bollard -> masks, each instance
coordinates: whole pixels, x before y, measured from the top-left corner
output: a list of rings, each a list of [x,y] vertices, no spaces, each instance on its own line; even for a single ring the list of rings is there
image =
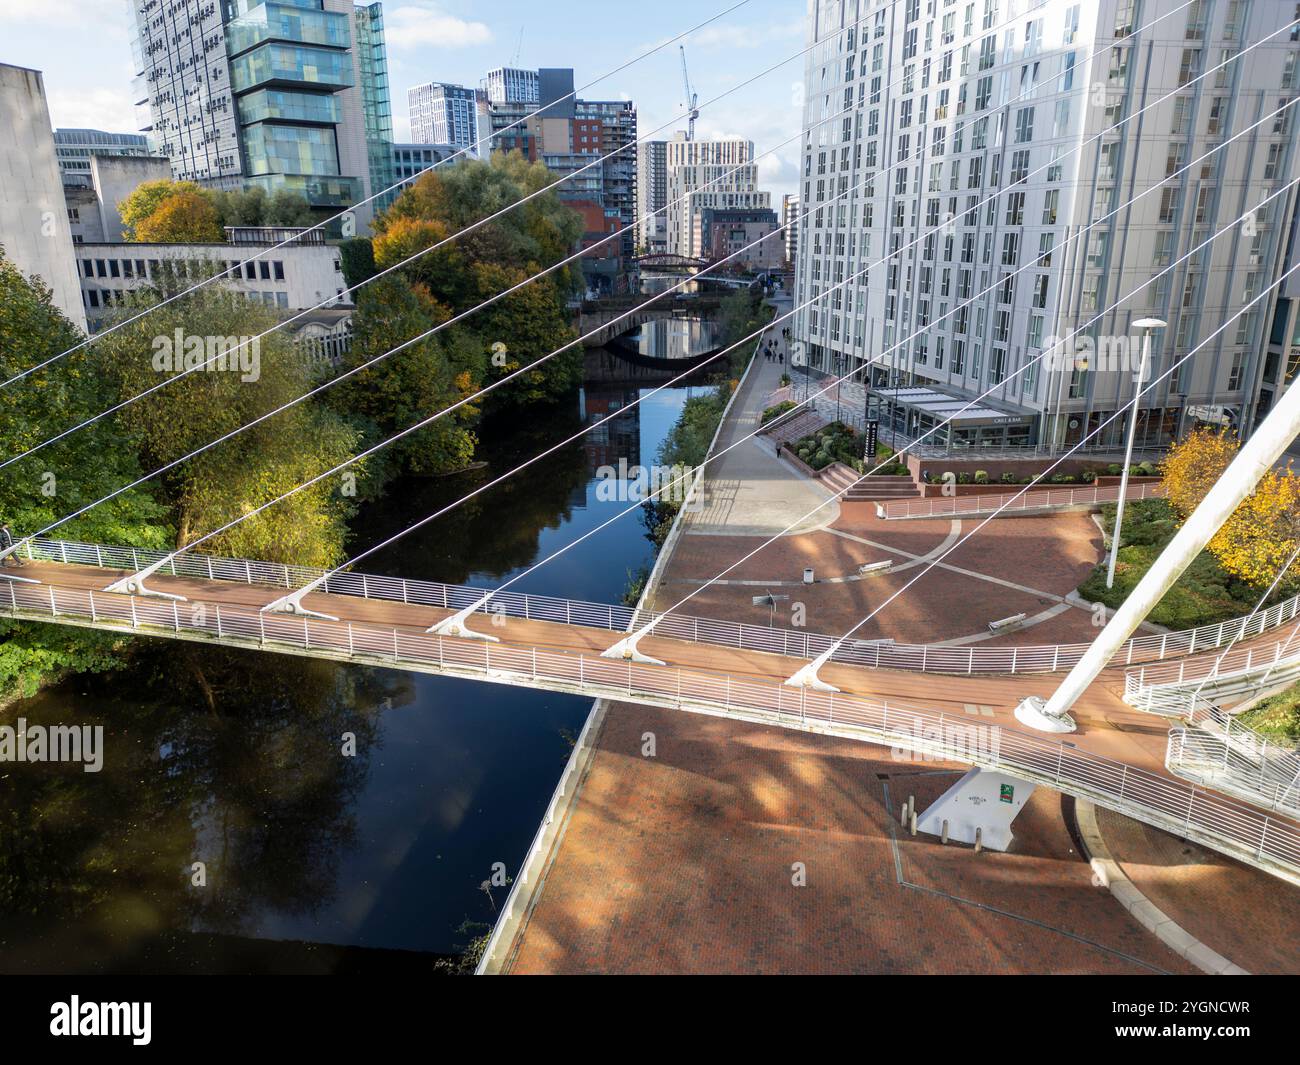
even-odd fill
[[[917,820],[915,811],[913,810],[910,816],[910,835],[915,836],[917,832]]]
[[[909,818],[915,815],[915,799],[914,795],[909,795],[908,800],[908,806]]]
[[[908,822],[908,808],[906,803],[903,803],[901,809],[900,822],[905,828]]]
[[[980,853],[982,849],[982,828],[977,828],[975,836],[975,853]]]
[[[942,823],[941,843],[945,845],[948,841],[949,823],[947,819],[944,819]]]

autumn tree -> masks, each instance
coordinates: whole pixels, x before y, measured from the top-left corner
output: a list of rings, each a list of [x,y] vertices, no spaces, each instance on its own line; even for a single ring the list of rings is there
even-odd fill
[[[150,214],[136,222],[133,228],[134,240],[143,243],[219,243],[224,241],[224,233],[216,210],[209,198],[198,192],[186,190],[174,193],[164,198]]]
[[[1185,518],[1191,513],[1214,485],[1235,456],[1240,446],[1240,441],[1227,431],[1202,428],[1194,431],[1171,447],[1162,465],[1163,484],[1167,492],[1169,501],[1179,515]]]

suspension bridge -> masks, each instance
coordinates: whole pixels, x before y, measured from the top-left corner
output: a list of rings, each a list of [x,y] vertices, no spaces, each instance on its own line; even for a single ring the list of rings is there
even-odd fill
[[[822,674],[839,690],[830,692],[784,683],[812,655],[835,641],[824,635],[673,614],[641,647],[663,663],[602,657],[620,633],[649,619],[643,611],[607,604],[508,593],[477,614],[459,637],[427,631],[480,602],[483,589],[351,572],[333,574],[292,613],[271,609],[291,590],[308,586],[321,572],[250,560],[188,553],[152,575],[146,595],[111,593],[105,587],[167,557],[120,547],[42,540],[25,545],[26,566],[0,582],[0,612],[16,618],[387,667],[595,697],[613,698],[854,738],[923,756],[947,757],[995,774],[1084,798],[1300,884],[1300,827],[1289,817],[1295,799],[1268,807],[1242,801],[1243,791],[1181,778],[1166,765],[1172,742],[1163,719],[1125,703],[1126,666],[1109,667],[1074,707],[1078,731],[1065,741],[1046,738],[1019,727],[1013,709],[1027,691],[1026,674],[1052,681],[1043,671],[1048,654],[1059,671],[1078,661],[1087,645],[1011,650],[1026,663],[1021,669],[999,649],[977,664],[973,649],[922,648],[910,667],[899,656],[917,651],[871,643],[843,646]],[[1183,637],[1131,640],[1130,659],[1200,663],[1218,645],[1207,628]],[[1265,626],[1290,620],[1297,609],[1293,600],[1264,620],[1217,627],[1221,643],[1254,631],[1256,641],[1278,641]],[[971,743],[971,728],[997,727],[996,743]],[[965,673],[954,669],[953,652],[967,660]]]

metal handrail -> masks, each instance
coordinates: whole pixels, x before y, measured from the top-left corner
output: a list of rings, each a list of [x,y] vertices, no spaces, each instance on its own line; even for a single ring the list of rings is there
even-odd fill
[[[879,516],[892,520],[955,517],[989,513],[1000,509],[1008,515],[1023,511],[1097,504],[1118,501],[1119,485],[1092,485],[1069,488],[1030,487],[1030,491],[933,497],[879,502],[876,507]],[[1140,500],[1159,497],[1165,493],[1163,485],[1146,482],[1128,487],[1126,500]]]
[[[0,612],[24,618],[260,648],[289,649],[320,657],[474,677],[685,709],[716,711],[796,728],[840,728],[845,734],[997,770],[1086,799],[1206,845],[1300,884],[1300,828],[1259,810],[1174,779],[1084,751],[1072,745],[1001,728],[994,748],[969,747],[964,741],[970,722],[932,711],[743,677],[433,635],[429,633],[214,606],[203,609],[171,600],[0,581]]]
[[[963,647],[850,640],[840,645],[832,661],[875,668],[954,675],[1052,673],[1072,667],[1082,656],[1090,644]],[[837,637],[801,629],[787,629],[670,613],[655,628],[660,635],[687,641],[811,659],[833,645]],[[1300,594],[1257,613],[1188,630],[1131,638],[1114,658],[1117,665],[1182,657],[1248,638],[1296,618],[1300,610]],[[494,596],[489,609],[511,616],[626,632],[634,621],[645,625],[656,615],[627,606],[507,592]],[[465,607],[482,599],[482,588],[352,572],[332,574],[321,590],[335,594],[451,609]],[[187,552],[176,557],[163,573],[183,577],[257,585],[292,590],[322,577],[324,570]],[[161,551],[37,538],[23,547],[28,558],[134,572],[167,556]]]
[[[1269,809],[1277,810],[1291,817],[1300,817],[1300,761],[1294,752],[1277,759],[1243,750],[1240,736],[1236,741],[1196,728],[1175,728],[1170,730],[1166,754],[1166,768],[1179,776],[1232,794]]]

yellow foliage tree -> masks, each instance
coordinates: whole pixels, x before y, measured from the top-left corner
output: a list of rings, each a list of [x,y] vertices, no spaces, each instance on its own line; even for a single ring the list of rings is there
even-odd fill
[[[216,209],[209,198],[199,192],[185,190],[173,193],[162,200],[151,213],[134,224],[134,238],[137,242],[156,243],[218,243],[224,241],[224,234]]]
[[[136,233],[136,226],[153,215],[163,201],[175,194],[183,192],[203,194],[201,188],[194,182],[184,181],[178,182],[166,179],[141,183],[127,196],[116,205],[128,240],[142,240]]]
[[[1195,509],[1235,456],[1240,446],[1239,440],[1225,431],[1198,429],[1171,447],[1162,465],[1163,483],[1172,507],[1184,519]]]
[[[1285,472],[1270,471],[1261,478],[1253,493],[1247,497],[1210,542],[1209,548],[1226,571],[1242,580],[1262,588],[1271,584],[1300,543],[1300,481],[1289,467]],[[1278,587],[1290,589],[1300,583],[1300,574],[1289,572]]]

